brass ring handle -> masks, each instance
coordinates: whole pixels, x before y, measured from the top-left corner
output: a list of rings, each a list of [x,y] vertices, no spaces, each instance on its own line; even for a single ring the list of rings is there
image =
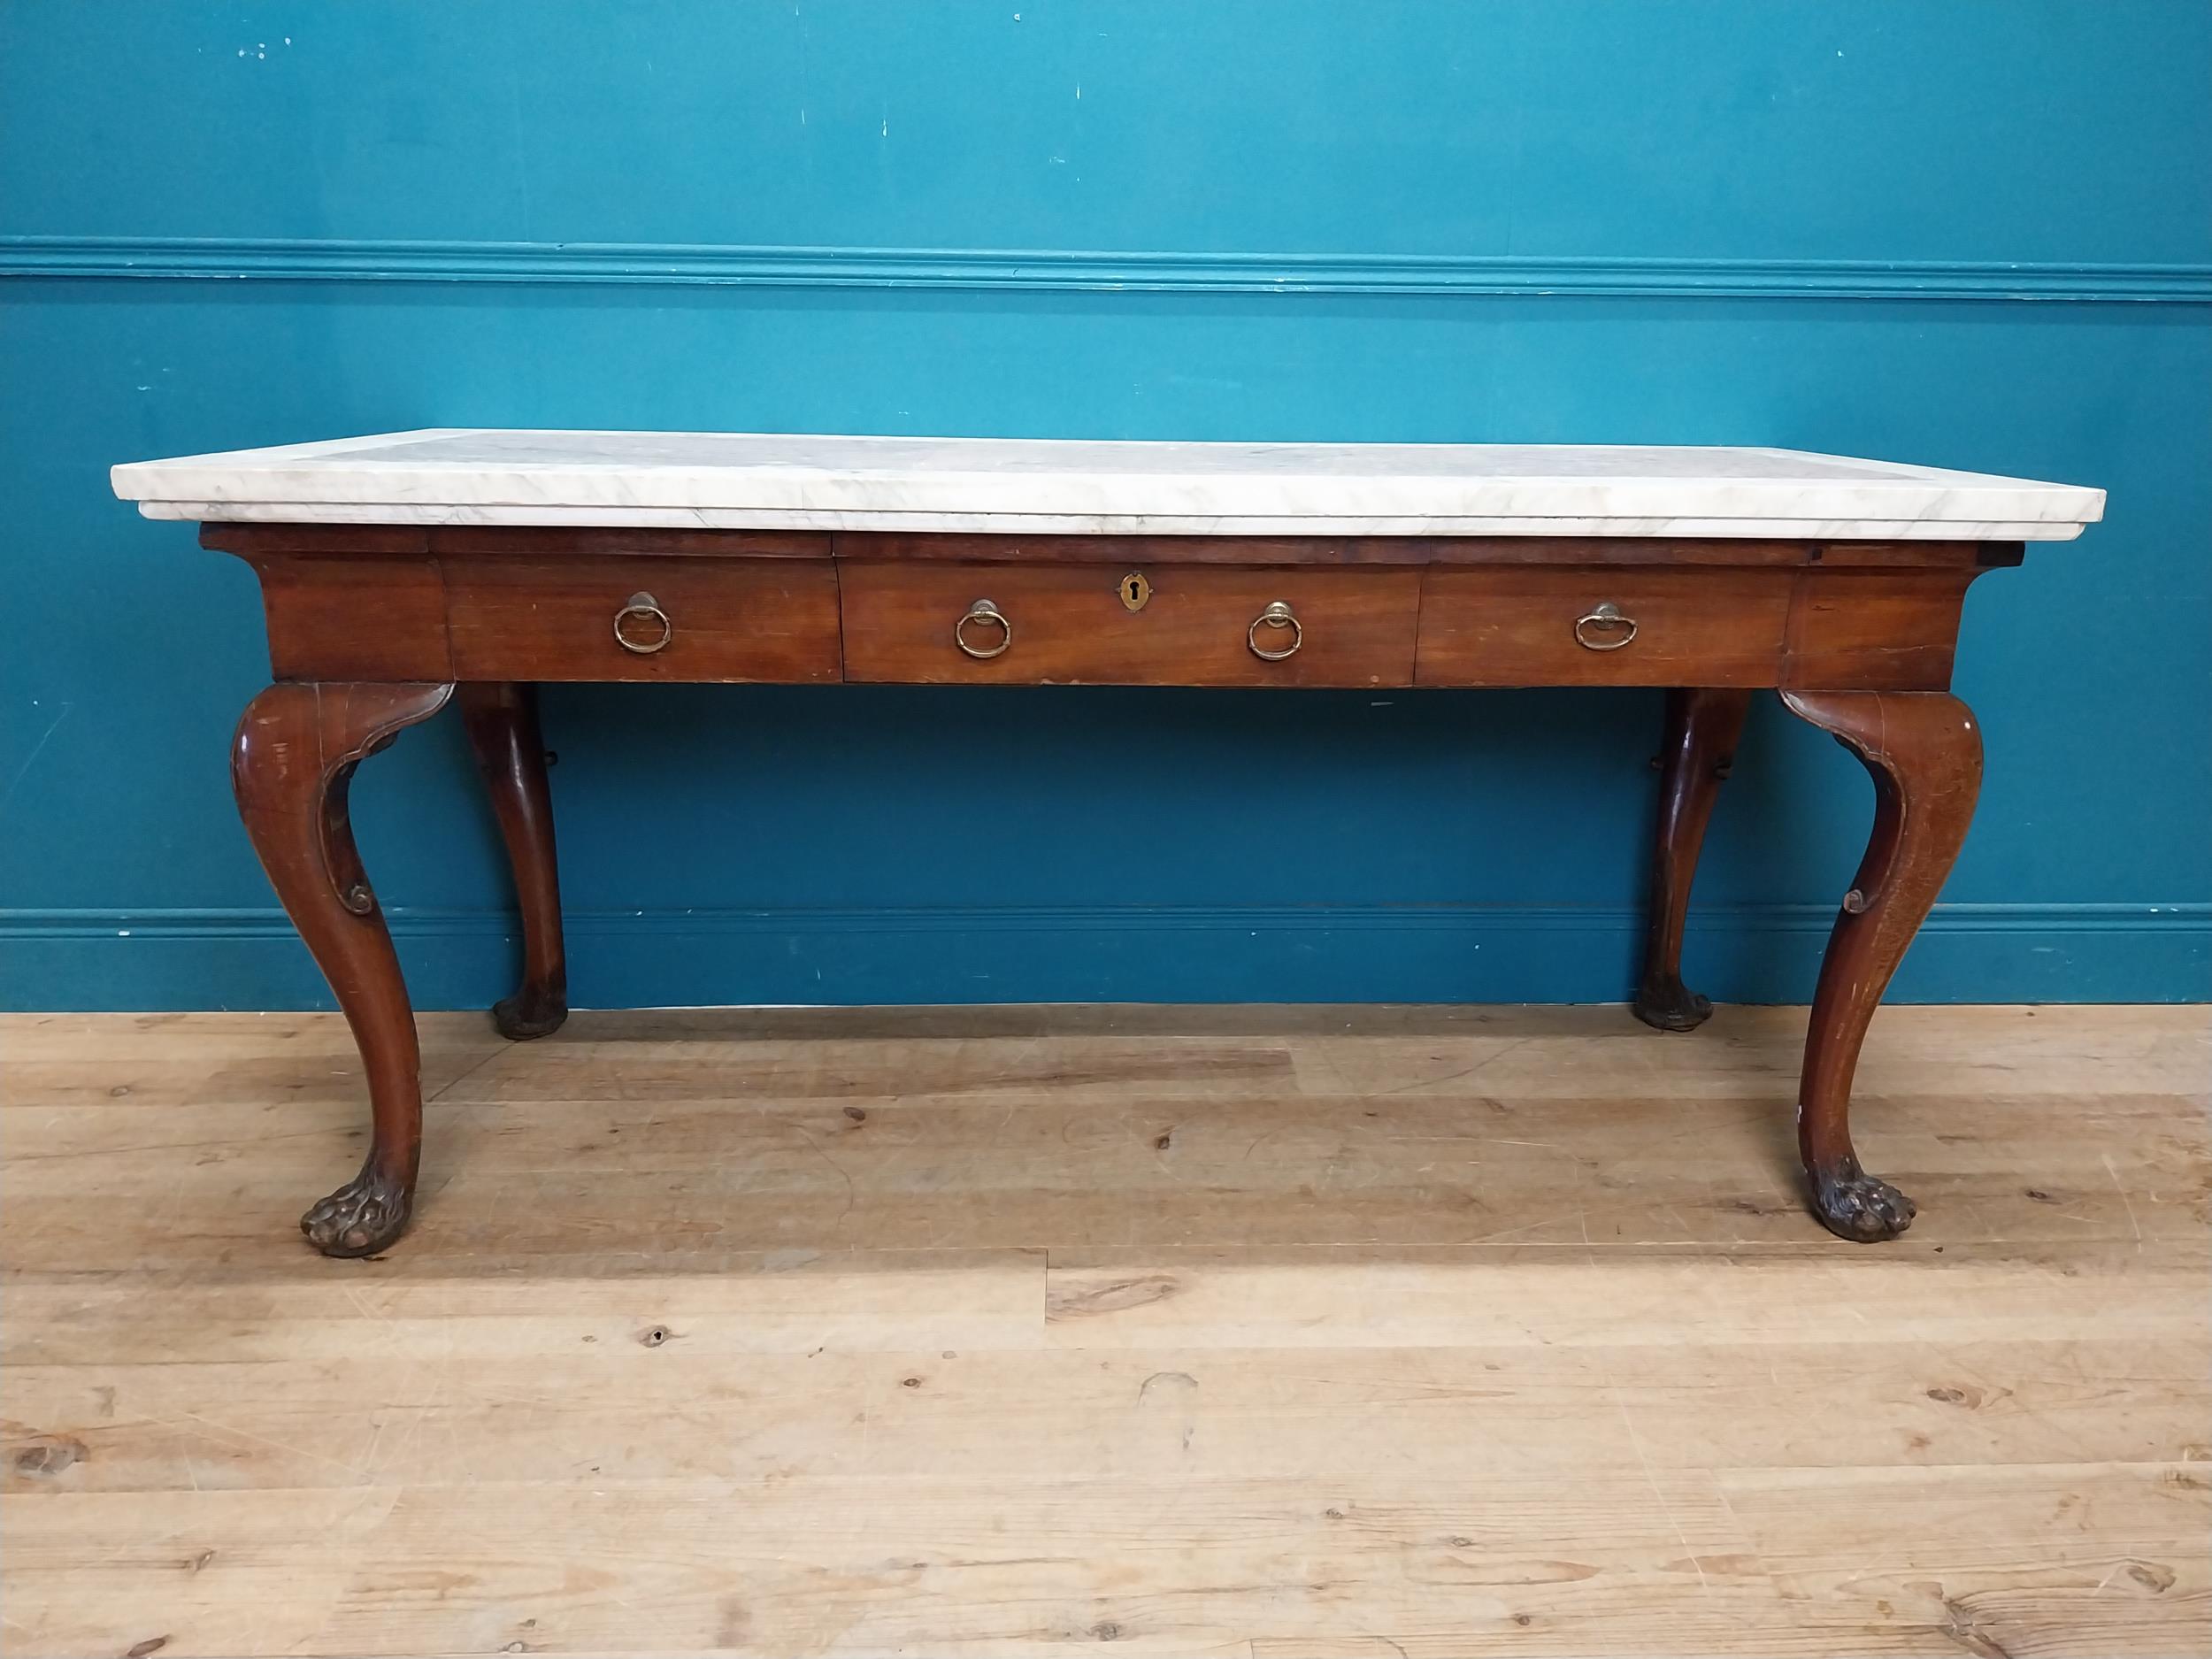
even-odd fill
[[[614,618],[613,637],[623,649],[636,655],[649,656],[664,650],[672,640],[672,626],[668,616],[649,592],[639,592],[632,595]],[[644,640],[633,637],[626,626],[634,618],[649,619],[658,626],[657,639]]]
[[[1295,654],[1302,645],[1302,628],[1287,602],[1277,601],[1268,604],[1248,628],[1248,644],[1253,654],[1263,660],[1271,662],[1283,660]],[[1290,630],[1289,642],[1279,649],[1263,649],[1259,642],[1258,631],[1263,625],[1277,630]]]
[[[1615,603],[1606,602],[1578,618],[1573,626],[1574,637],[1584,648],[1595,651],[1611,651],[1624,648],[1637,638],[1638,623],[1622,612]],[[1614,639],[1593,638],[1587,630],[1594,627],[1626,630]]]
[[[1002,655],[1011,646],[1011,626],[1008,619],[988,598],[979,598],[956,625],[955,633],[956,642],[964,653],[977,660],[987,660]],[[971,623],[993,625],[1000,630],[1000,636],[995,645],[979,646],[967,640],[965,630]]]

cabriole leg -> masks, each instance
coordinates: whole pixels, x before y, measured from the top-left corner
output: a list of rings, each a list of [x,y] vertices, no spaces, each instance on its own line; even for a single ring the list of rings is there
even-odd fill
[[[1746,718],[1751,694],[1746,689],[1678,688],[1668,692],[1660,805],[1649,886],[1647,941],[1643,968],[1632,1010],[1638,1018],[1659,1030],[1680,1032],[1694,1029],[1711,1015],[1709,999],[1687,989],[1679,974],[1687,908],[1702,841],[1720,784],[1728,774]]]
[[[453,689],[447,684],[298,683],[272,685],[248,705],[234,738],[232,779],[242,818],[274,889],[345,1012],[362,1057],[371,1099],[373,1134],[360,1174],[308,1210],[300,1225],[311,1242],[327,1256],[357,1256],[374,1253],[398,1237],[409,1217],[420,1155],[421,1116],[419,1046],[408,996],[387,927],[354,846],[348,814],[348,787],[357,763],[443,706]]]
[[[1946,692],[1785,692],[1781,699],[1794,713],[1834,736],[1868,767],[1876,788],[1876,816],[1868,849],[1834,926],[1821,969],[1811,1013],[1800,1092],[1798,1139],[1816,1214],[1833,1233],[1856,1241],[1876,1241],[1901,1234],[1916,1213],[1913,1202],[1893,1187],[1862,1171],[1849,1136],[1848,1103],[1855,1066],[1870,1021],[1895,969],[1953,866],[1969,826],[1981,781],[1982,749],[1978,726],[1967,705]]]
[[[500,1034],[515,1041],[542,1037],[557,1030],[567,1017],[565,966],[552,816],[534,687],[505,682],[462,684],[457,695],[471,743],[509,854],[522,923],[525,953],[522,983],[514,994],[495,1004],[491,1016]]]

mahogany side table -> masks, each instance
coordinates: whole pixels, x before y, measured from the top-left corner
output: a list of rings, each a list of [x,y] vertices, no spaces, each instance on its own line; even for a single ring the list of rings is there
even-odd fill
[[[1866,855],[1842,900],[1813,1002],[1796,1112],[1812,1210],[1833,1233],[1870,1242],[1901,1233],[1916,1211],[1904,1194],[1861,1168],[1847,1126],[1853,1071],[1874,1009],[1959,852],[1978,790],[1982,746],[1973,715],[1948,689],[1963,593],[1975,577],[2101,517],[2101,490],[1871,461],[1761,449],[1135,442],[432,429],[118,466],[114,488],[151,518],[202,521],[201,542],[247,559],[261,579],[273,675],[238,726],[232,769],[242,816],[273,884],[349,1018],[365,1065],[374,1133],[361,1172],[306,1211],[302,1229],[326,1255],[361,1256],[392,1244],[409,1221],[422,1141],[418,1040],[398,960],[348,827],[348,789],[358,763],[457,702],[511,853],[526,941],[522,984],[493,1014],[510,1039],[547,1035],[567,1012],[553,827],[533,687],[541,681],[1087,684],[1208,687],[1656,687],[1669,691],[1646,954],[1634,1014],[1661,1030],[1690,1030],[1711,1011],[1678,974],[1685,918],[1703,831],[1755,689],[1774,688],[1792,712],[1836,736],[1871,772],[1878,808]]]

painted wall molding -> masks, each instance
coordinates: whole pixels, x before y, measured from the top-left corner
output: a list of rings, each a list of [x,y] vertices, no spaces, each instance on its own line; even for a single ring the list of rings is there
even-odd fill
[[[1499,904],[1194,906],[1058,906],[633,910],[564,910],[565,928],[575,937],[682,932],[741,933],[941,932],[1101,929],[1171,932],[1222,928],[1306,931],[1319,927],[1392,932],[1494,926],[1517,931],[1641,932],[1645,917],[1640,906]],[[0,910],[0,940],[140,932],[173,936],[296,937],[294,925],[280,907]],[[2212,931],[2212,902],[2108,903],[1939,903],[1921,933],[2036,931]],[[1689,919],[1692,928],[1827,933],[1838,912],[1833,905],[1778,903],[1694,905]],[[516,920],[510,910],[392,906],[384,911],[394,937],[513,936]]]
[[[733,1002],[1235,1001],[1256,985],[1277,1001],[1603,1001],[1603,963],[1617,963],[1624,998],[1643,923],[1634,906],[1379,906],[571,911],[565,918],[579,1006],[697,1002],[703,991]],[[281,910],[254,909],[0,910],[0,1009],[203,1008],[211,985],[234,1007],[329,1007],[328,994]],[[2212,1000],[2212,904],[1964,904],[1939,905],[1921,933],[1889,1001],[1952,1001],[1961,982],[1992,1001],[2161,1001]],[[1807,998],[1835,911],[1828,905],[1699,906],[1691,916],[1692,956],[1701,987],[1727,1002],[1797,1002]],[[506,911],[396,909],[388,917],[419,1009],[478,1008],[508,989],[517,924]]]
[[[0,236],[0,277],[296,281],[440,282],[847,288],[1383,296],[1717,297],[2212,303],[2212,265],[1903,261],[1334,256],[429,241]]]

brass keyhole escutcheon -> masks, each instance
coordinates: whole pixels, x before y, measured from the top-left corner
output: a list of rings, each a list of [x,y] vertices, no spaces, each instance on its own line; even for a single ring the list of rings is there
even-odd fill
[[[1118,595],[1125,609],[1133,613],[1144,608],[1151,595],[1151,586],[1143,573],[1133,572],[1123,578],[1118,586]]]

